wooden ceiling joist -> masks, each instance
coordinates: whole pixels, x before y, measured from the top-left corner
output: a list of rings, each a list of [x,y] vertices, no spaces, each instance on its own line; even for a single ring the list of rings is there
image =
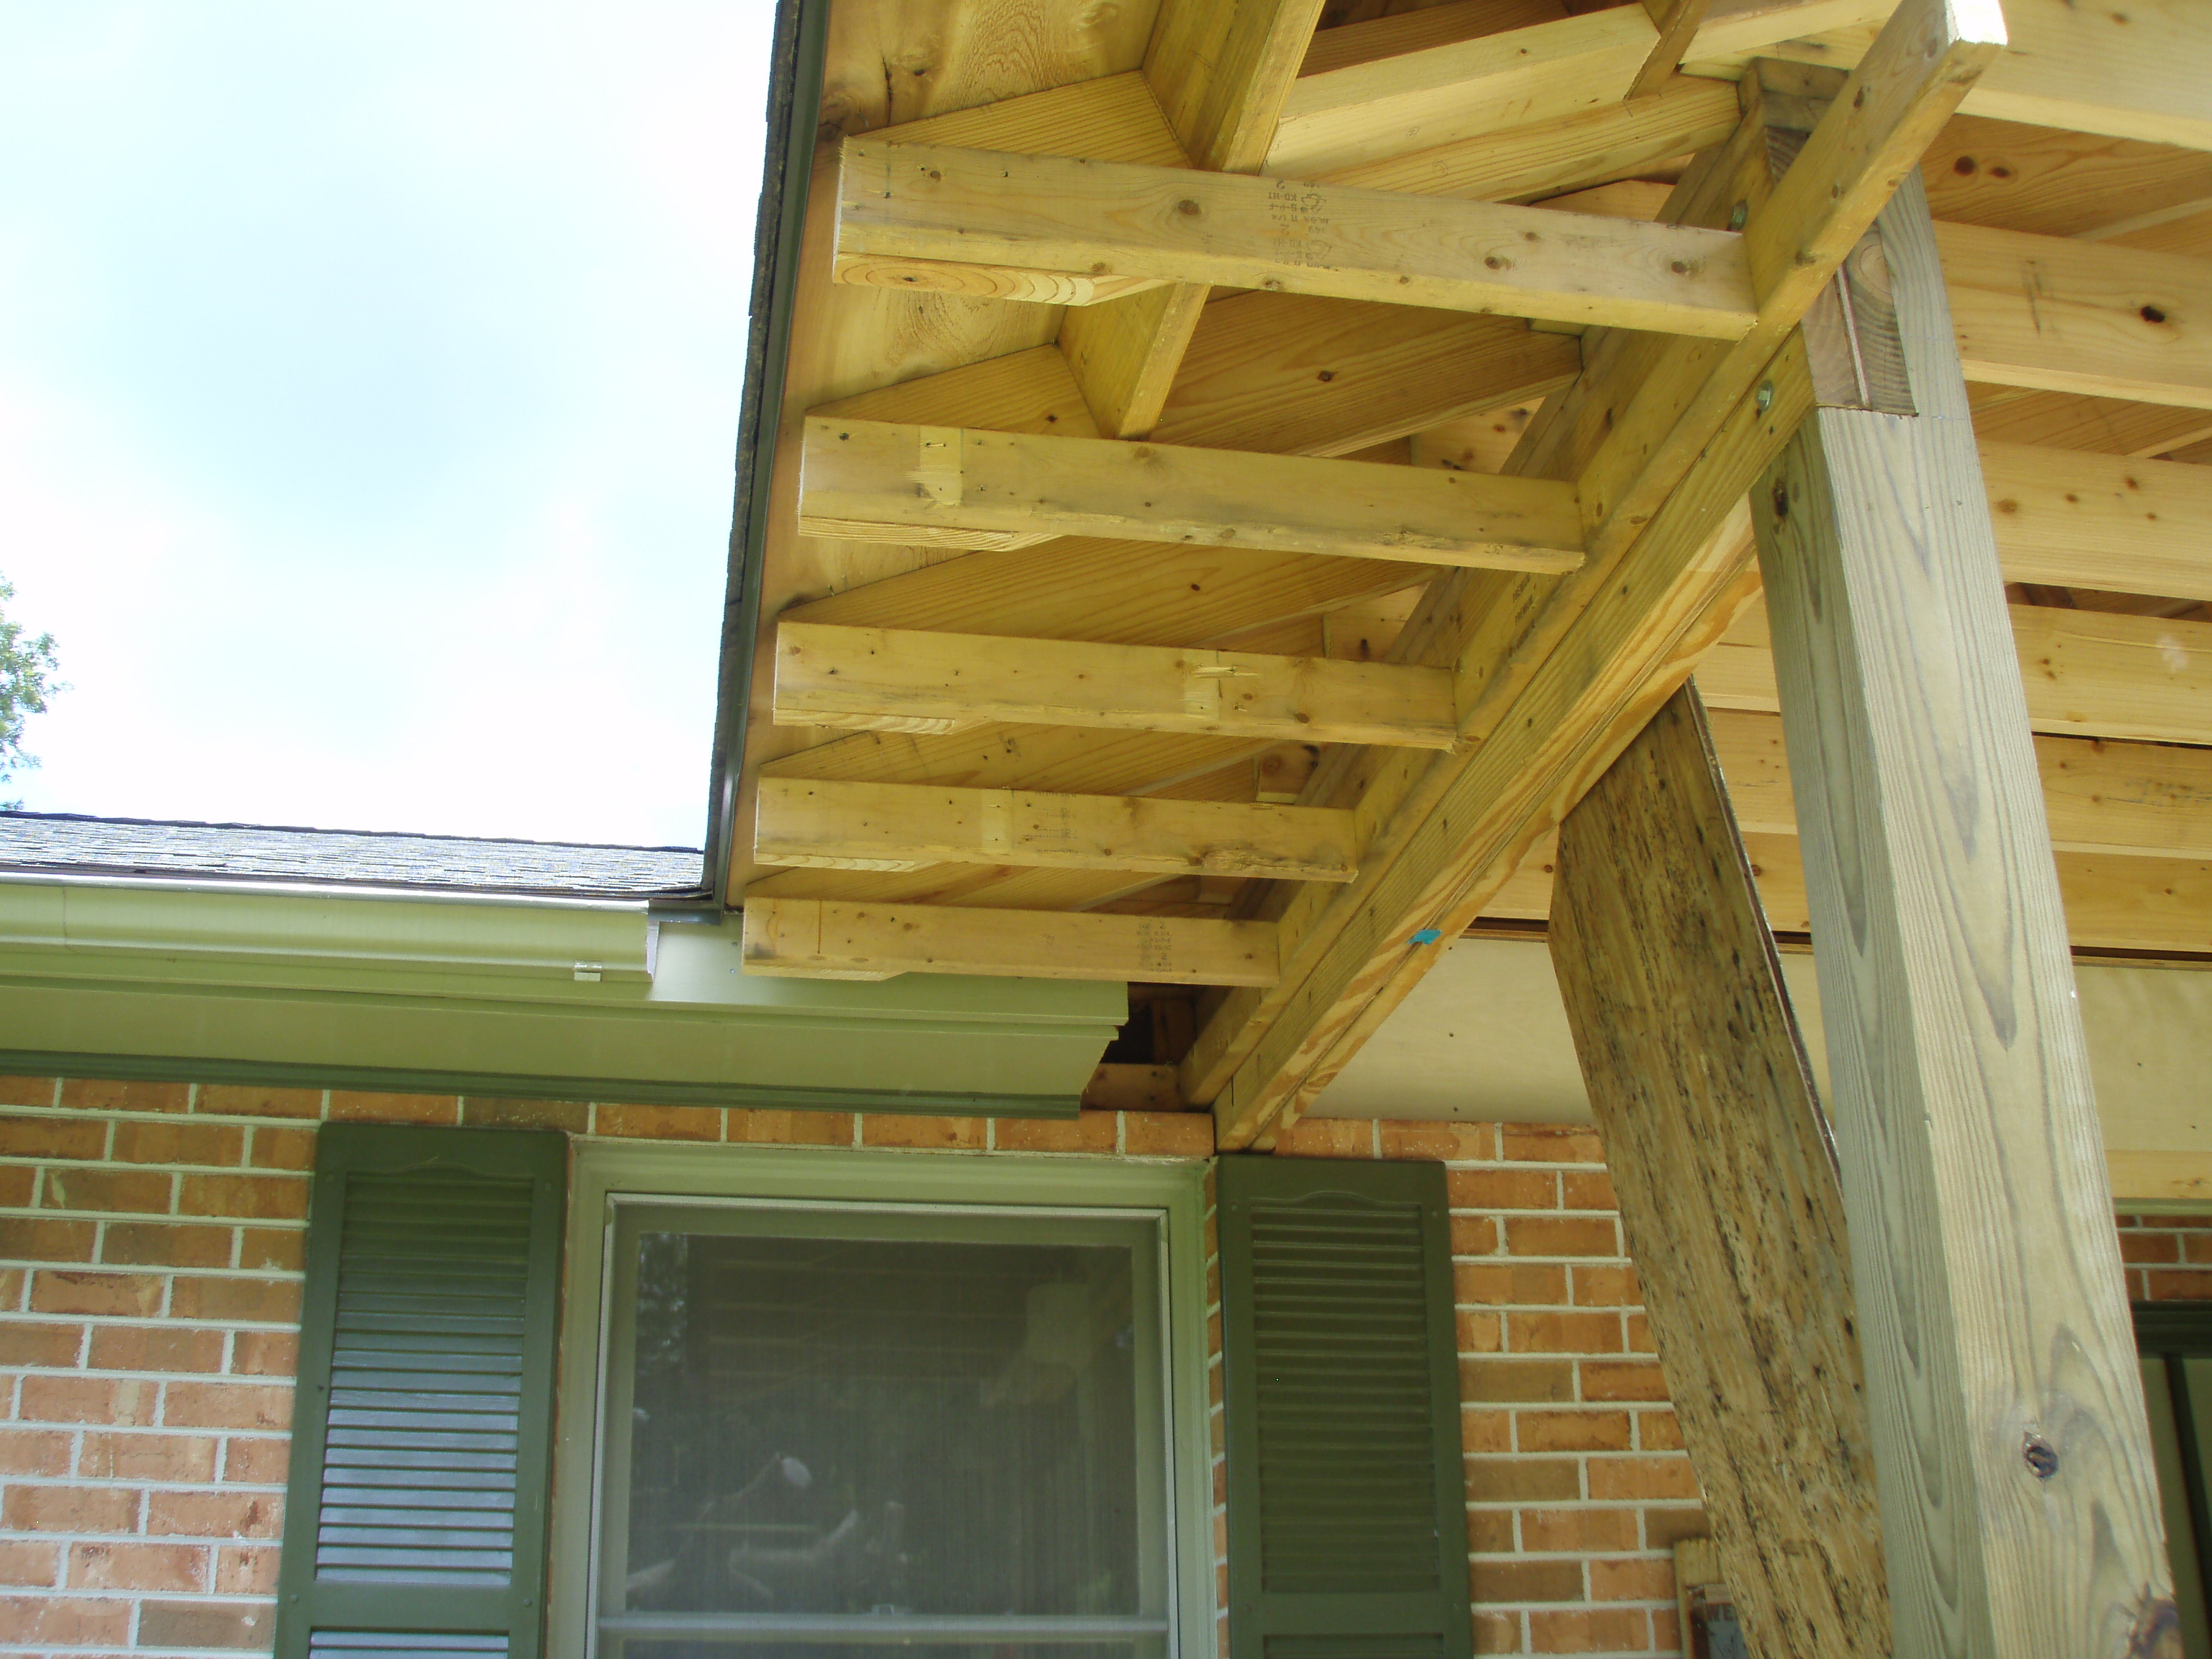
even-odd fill
[[[1246,986],[1271,983],[1277,973],[1275,929],[1263,922],[1055,913],[948,906],[881,905],[749,896],[744,909],[741,953],[748,973],[817,977],[885,978],[908,972]]]
[[[1449,676],[1435,668],[1232,652],[1036,641],[785,622],[777,631],[774,714],[780,723],[927,731],[984,720],[1309,742],[1340,742],[1447,750],[1455,740]]]
[[[1348,811],[1290,805],[780,778],[763,779],[757,805],[756,857],[765,864],[872,869],[931,863],[992,864],[1179,875],[1194,873],[1342,882],[1355,872],[1352,815]]]
[[[2007,581],[2088,588],[2212,601],[2212,467],[1985,442],[1979,446],[1981,466]]]
[[[1727,231],[1562,214],[1552,210],[1067,158],[881,143],[872,138],[848,140],[842,153],[836,238],[839,256],[970,264],[1087,276],[1137,276],[1642,329],[1723,339],[1739,338],[1752,325],[1754,306],[1740,240]]]
[[[1560,483],[1341,460],[838,418],[813,417],[805,423],[799,507],[801,532],[940,545],[1077,535],[1236,546],[1455,566],[1559,572],[1580,564],[1582,527],[1573,487]]]

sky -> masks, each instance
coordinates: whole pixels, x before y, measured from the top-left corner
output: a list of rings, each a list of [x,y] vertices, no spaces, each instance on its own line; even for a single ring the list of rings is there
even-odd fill
[[[25,736],[43,764],[8,786],[30,811],[695,846],[702,836],[772,12],[769,0],[0,0],[0,573],[17,588],[9,614],[56,637],[68,690]]]

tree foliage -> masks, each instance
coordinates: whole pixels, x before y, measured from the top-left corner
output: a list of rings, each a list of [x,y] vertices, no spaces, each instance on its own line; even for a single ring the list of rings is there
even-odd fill
[[[54,678],[58,665],[52,634],[27,635],[23,625],[0,609],[0,785],[3,785],[21,771],[35,768],[40,762],[22,747],[26,722],[30,715],[46,711],[48,698],[67,688]],[[15,592],[11,584],[0,578],[0,604],[12,600]],[[22,803],[19,799],[0,802],[0,810],[19,810]]]

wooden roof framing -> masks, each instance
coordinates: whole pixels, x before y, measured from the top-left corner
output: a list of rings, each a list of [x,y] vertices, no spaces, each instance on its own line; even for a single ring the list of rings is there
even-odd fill
[[[2008,47],[1993,54],[1942,4],[1890,0],[1740,0],[1571,11],[1555,0],[1447,0],[1322,27],[1322,0],[1170,0],[1115,8],[832,0],[822,135],[811,178],[763,574],[763,619],[731,876],[753,971],[864,976],[911,970],[1123,977],[1211,986],[1180,1085],[1233,1146],[1266,1142],[1313,1098],[1453,938],[1480,915],[1543,914],[1549,836],[1585,786],[1694,666],[1780,927],[1803,908],[1744,492],[1816,403],[1882,404],[1885,368],[1851,349],[1860,307],[1881,301],[1862,239],[1901,173],[1919,166],[1934,214],[2076,945],[2212,955],[2212,21],[2191,0],[2106,9],[2004,0]],[[1826,118],[1790,63],[1858,68],[1854,94]]]

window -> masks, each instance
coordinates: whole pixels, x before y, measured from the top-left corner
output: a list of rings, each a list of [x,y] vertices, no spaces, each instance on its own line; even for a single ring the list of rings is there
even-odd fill
[[[599,1272],[571,1290],[559,1492],[588,1493],[587,1505],[556,1500],[555,1650],[611,1659],[844,1659],[895,1648],[915,1659],[1189,1659],[1210,1644],[1212,1616],[1197,1172],[994,1159],[951,1161],[889,1155],[767,1152],[719,1157],[611,1150],[580,1165],[573,1264],[596,1256]],[[597,1237],[580,1249],[587,1206]]]

